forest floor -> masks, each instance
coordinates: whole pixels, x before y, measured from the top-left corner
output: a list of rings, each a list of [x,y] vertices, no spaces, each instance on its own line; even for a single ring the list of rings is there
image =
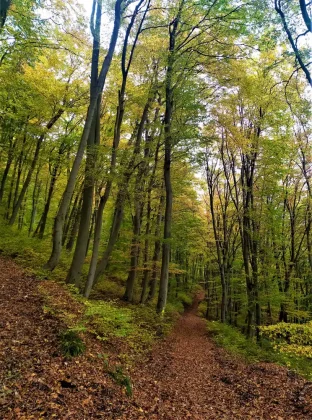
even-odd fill
[[[103,350],[103,344],[90,335],[85,337],[87,349],[83,355],[69,359],[64,358],[59,352],[58,333],[64,326],[61,319],[44,310],[44,303],[40,288],[44,287],[57,297],[59,304],[72,313],[73,317],[78,316],[81,311],[79,303],[69,298],[60,285],[51,281],[40,281],[24,273],[12,260],[0,258],[0,419],[68,419],[72,420],[89,419],[164,419],[168,420],[189,419],[215,420],[222,419],[274,419],[281,420],[288,419],[305,420],[312,419],[312,384],[284,368],[273,364],[266,363],[248,364],[227,354],[223,349],[217,347],[207,335],[205,321],[196,315],[197,301],[177,322],[172,332],[166,338],[156,342],[153,349],[133,365],[130,373],[133,390],[133,396],[127,396],[124,388],[119,385],[109,372],[107,366],[99,356]],[[110,352],[118,351],[111,346]]]

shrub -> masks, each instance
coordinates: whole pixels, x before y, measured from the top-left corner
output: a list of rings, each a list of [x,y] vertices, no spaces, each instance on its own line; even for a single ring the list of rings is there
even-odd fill
[[[292,354],[298,356],[303,356],[308,358],[312,358],[312,323],[310,322],[305,324],[297,324],[279,323],[275,325],[261,327],[261,332],[262,336],[267,337],[273,344],[276,349],[283,353]]]
[[[116,281],[108,280],[110,279],[105,279],[98,284],[95,289],[95,293],[99,293],[105,295],[105,296],[109,296],[113,298],[120,298],[123,296],[124,292],[124,288],[121,284]]]
[[[60,334],[60,342],[62,354],[66,357],[75,357],[81,354],[85,351],[85,345],[78,333],[78,332],[72,329],[68,329]]]
[[[185,308],[184,307],[181,301],[175,301],[173,302],[169,302],[167,303],[165,313],[169,315],[168,316],[172,317],[176,317],[179,314],[183,314]]]

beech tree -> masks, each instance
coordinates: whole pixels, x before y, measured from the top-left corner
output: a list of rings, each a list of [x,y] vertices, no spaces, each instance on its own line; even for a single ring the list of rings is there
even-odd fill
[[[262,325],[280,322],[304,322],[310,319],[312,267],[311,146],[311,110],[308,47],[311,21],[308,2],[239,3],[231,1],[138,0],[109,2],[94,0],[89,23],[77,2],[21,2],[16,0],[1,9],[0,82],[0,205],[4,228],[27,237],[30,243],[42,244],[43,256],[53,246],[46,268],[51,271],[58,265],[68,283],[74,284],[85,297],[117,297],[127,302],[150,305],[162,316],[167,306],[188,306],[197,287],[206,294],[199,311],[208,318],[235,325],[251,338],[257,338]],[[106,46],[104,36],[104,17],[112,16],[113,26]],[[272,12],[275,19],[266,19]]]

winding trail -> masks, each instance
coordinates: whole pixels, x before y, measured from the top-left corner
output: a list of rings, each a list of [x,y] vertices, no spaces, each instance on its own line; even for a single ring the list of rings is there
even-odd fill
[[[312,385],[284,368],[270,363],[260,363],[249,365],[228,355],[224,350],[217,347],[207,336],[205,321],[196,315],[197,301],[193,306],[178,322],[172,334],[154,350],[147,361],[134,375],[137,397],[142,406],[146,400],[145,411],[148,419],[161,419],[172,420],[184,419],[213,420],[222,419],[230,420],[243,419],[312,420]],[[152,399],[152,404],[147,403]]]
[[[312,385],[286,369],[276,365],[263,363],[248,365],[231,357],[223,350],[219,348],[207,337],[205,321],[196,316],[197,300],[189,311],[179,319],[173,331],[166,339],[156,343],[153,351],[137,364],[131,373],[133,388],[133,398],[128,398],[120,387],[109,376],[102,360],[97,355],[104,351],[100,343],[92,337],[87,337],[87,352],[83,355],[68,361],[60,356],[57,335],[64,326],[61,320],[43,309],[45,303],[42,297],[42,288],[55,295],[60,303],[60,308],[66,306],[70,313],[79,315],[80,308],[58,284],[50,281],[41,281],[26,275],[12,260],[0,258],[0,419],[17,419],[21,420],[40,419],[81,420],[104,419],[136,420],[148,419],[182,420],[186,419],[203,420],[271,419],[282,420],[312,420]]]

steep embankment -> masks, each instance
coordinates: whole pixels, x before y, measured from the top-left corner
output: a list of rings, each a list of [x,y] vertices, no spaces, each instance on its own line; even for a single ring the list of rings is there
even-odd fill
[[[68,298],[65,291],[54,282],[41,282],[26,275],[11,261],[0,258],[0,336],[0,377],[1,381],[0,396],[0,417],[4,419],[98,419],[212,419],[286,419],[307,420],[312,418],[312,408],[309,404],[310,384],[283,368],[272,364],[247,365],[228,356],[225,351],[216,347],[206,336],[205,322],[196,316],[196,305],[180,319],[171,335],[165,340],[156,344],[154,350],[134,368],[131,376],[133,384],[133,397],[127,397],[124,392],[111,378],[103,361],[97,356],[104,351],[100,343],[91,337],[86,337],[87,350],[84,355],[68,360],[59,355],[58,333],[64,326],[59,318],[42,309],[44,305],[42,294],[37,290],[44,284],[74,316],[78,316],[81,309],[78,303]]]

